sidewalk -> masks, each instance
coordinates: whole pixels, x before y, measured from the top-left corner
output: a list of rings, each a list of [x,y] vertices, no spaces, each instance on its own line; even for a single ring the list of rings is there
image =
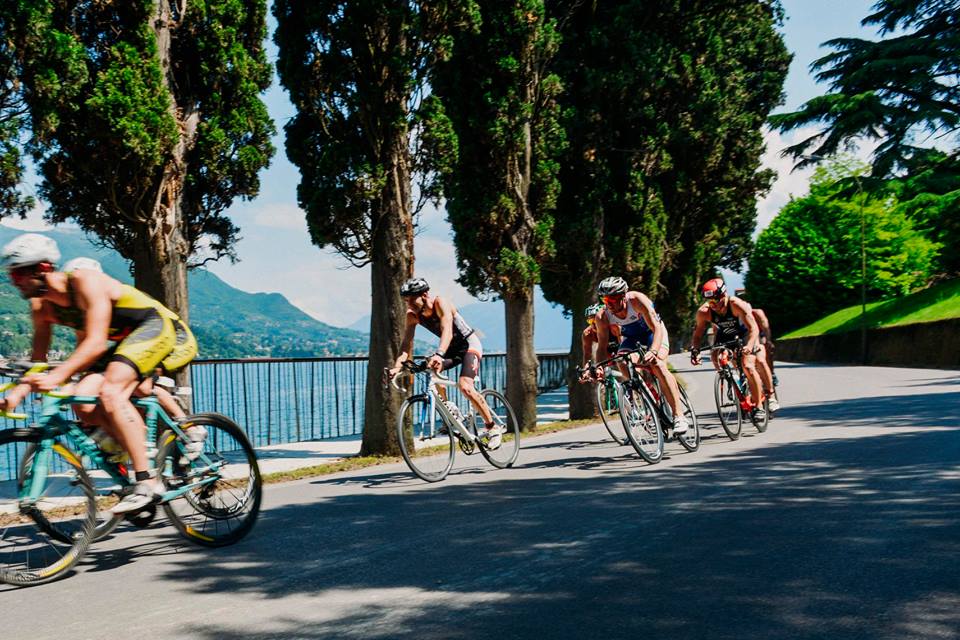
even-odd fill
[[[361,446],[361,435],[273,445],[257,448],[257,454],[261,472],[265,474],[288,471],[332,462],[358,454]],[[568,419],[567,388],[563,387],[537,396],[537,425]]]

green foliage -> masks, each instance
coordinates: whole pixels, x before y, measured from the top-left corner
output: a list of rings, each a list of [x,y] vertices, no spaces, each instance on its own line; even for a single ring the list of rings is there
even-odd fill
[[[875,41],[853,38],[834,39],[823,44],[835,50],[812,64],[819,80],[829,83],[830,93],[810,100],[797,111],[772,117],[770,122],[784,132],[806,125],[824,123],[824,129],[787,149],[796,159],[808,153],[823,156],[832,155],[859,137],[880,141],[873,158],[873,176],[890,176],[909,165],[912,158],[925,151],[916,145],[916,139],[948,136],[960,128],[960,94],[956,91],[960,77],[960,25],[957,0],[877,0],[873,13],[863,20],[863,25],[875,25],[883,38]],[[816,161],[807,159],[798,164],[808,164]]]
[[[471,22],[472,2],[415,2],[360,0],[354,2],[277,0],[272,8],[279,24],[274,38],[280,49],[278,68],[281,84],[286,88],[298,112],[285,126],[287,156],[302,171],[297,200],[306,213],[312,241],[319,246],[331,246],[359,266],[371,260],[373,233],[391,215],[411,216],[406,201],[402,213],[391,208],[395,198],[385,191],[389,187],[409,196],[411,167],[419,166],[419,159],[409,148],[409,132],[424,120],[416,103],[434,61],[446,55],[451,44],[449,30]],[[423,113],[435,112],[438,104],[426,100]],[[442,138],[424,141],[443,146],[442,131],[436,132]]]
[[[779,102],[790,57],[776,28],[781,15],[777,5],[744,0],[725,3],[639,0],[621,3],[581,3],[565,26],[555,69],[565,88],[559,99],[563,107],[563,123],[571,144],[559,162],[563,197],[559,199],[553,236],[558,256],[546,265],[543,285],[546,296],[572,310],[601,278],[616,272],[658,300],[658,308],[672,327],[687,319],[697,281],[719,264],[737,268],[748,251],[755,222],[755,197],[767,189],[772,175],[759,167],[763,149],[762,126],[770,110]]]
[[[203,247],[199,262],[231,255],[237,229],[223,214],[236,197],[253,198],[259,190],[258,171],[267,165],[274,151],[269,139],[275,131],[259,96],[270,84],[270,68],[262,45],[265,34],[265,1],[191,0],[182,16],[177,5],[172,4],[169,78],[161,67],[155,26],[157,3],[151,0],[105,3],[26,0],[0,12],[13,26],[11,32],[18,51],[24,95],[32,120],[33,138],[30,148],[42,171],[41,194],[48,203],[47,218],[53,222],[74,221],[128,258],[137,258],[165,206],[180,202],[182,232],[188,246],[174,248],[191,256]]]
[[[424,114],[432,167],[439,179],[429,187],[445,196],[448,217],[454,230],[461,284],[476,295],[490,294],[524,296],[540,278],[540,263],[553,253],[551,210],[555,209],[560,188],[558,156],[566,144],[556,98],[562,87],[558,77],[547,69],[560,44],[555,20],[548,17],[542,0],[520,0],[512,2],[480,2],[481,28],[456,34],[450,59],[437,68],[432,85],[438,104]]]
[[[868,299],[904,295],[928,283],[940,247],[918,229],[892,196],[878,199],[865,192],[848,195],[837,178],[850,170],[862,173],[864,169],[845,161],[817,169],[813,177],[809,196],[792,200],[760,235],[750,263],[746,286],[752,302],[766,311],[776,331],[787,331],[806,324],[836,309],[856,302],[861,296],[861,219],[864,227],[863,239],[866,259],[866,292]]]
[[[25,123],[25,106],[22,100],[22,91],[18,80],[19,70],[14,49],[8,37],[0,36],[0,218],[10,215],[24,216],[34,204],[33,199],[21,193],[19,189],[24,168],[21,156],[21,147],[20,140]],[[5,34],[10,30],[9,17],[0,10],[0,34]]]
[[[931,322],[960,317],[960,280],[951,280],[906,296],[867,304],[866,323],[869,328],[910,324],[921,322]],[[791,332],[783,337],[788,338],[812,336],[828,333],[841,333],[857,330],[862,326],[861,306],[858,304],[833,313],[811,324]]]

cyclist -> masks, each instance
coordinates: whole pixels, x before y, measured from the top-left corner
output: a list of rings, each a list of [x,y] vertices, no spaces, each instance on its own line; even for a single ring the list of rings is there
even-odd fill
[[[33,233],[20,235],[7,244],[0,253],[0,260],[23,297],[30,300],[34,330],[32,360],[46,361],[53,325],[58,324],[74,328],[78,336],[77,348],[66,360],[43,375],[28,376],[0,402],[0,409],[11,410],[31,391],[48,392],[64,384],[75,374],[86,370],[103,356],[109,355],[103,376],[88,376],[76,384],[75,393],[79,395],[99,395],[100,404],[79,409],[87,422],[101,425],[130,455],[135,473],[136,485],[112,510],[115,514],[136,511],[154,502],[162,491],[162,486],[149,470],[144,433],[146,424],[129,399],[141,381],[164,362],[167,369],[177,369],[194,357],[197,349],[175,352],[177,315],[149,296],[96,270],[80,268],[70,273],[55,270],[60,254],[55,241],[45,236]],[[108,340],[117,343],[108,355]]]
[[[714,343],[718,344],[741,339],[744,344],[740,363],[746,376],[754,406],[754,417],[759,420],[764,420],[765,414],[761,400],[762,394],[760,390],[772,388],[772,381],[768,379],[769,373],[762,364],[758,367],[758,355],[763,358],[763,347],[759,338],[759,327],[754,317],[750,304],[735,296],[728,296],[724,281],[720,278],[713,278],[705,283],[700,291],[706,302],[698,308],[691,347],[691,364],[700,365],[699,346],[708,325],[713,324],[716,328]],[[768,405],[772,412],[779,408],[775,397],[771,395]],[[719,368],[715,353],[710,353],[714,368]],[[767,372],[761,377],[761,371]]]
[[[481,415],[486,427],[476,435],[488,438],[489,448],[494,449],[499,446],[505,429],[494,423],[491,411],[480,393],[476,391],[474,379],[478,376],[483,347],[478,337],[465,321],[451,302],[440,296],[431,294],[426,279],[415,277],[405,281],[400,290],[400,294],[404,299],[407,307],[405,331],[399,355],[390,371],[391,376],[399,372],[403,363],[410,358],[416,327],[421,325],[440,338],[438,349],[427,361],[427,366],[437,373],[462,364],[458,384],[459,388]]]
[[[604,304],[595,304],[585,308],[585,317],[588,326],[582,331],[582,347],[583,361],[581,367],[580,383],[591,383],[590,369],[587,365],[591,360],[600,361],[605,359],[616,352],[619,346],[620,330],[619,325],[610,325],[611,332],[606,350],[601,347],[597,337],[596,317],[604,308]],[[603,379],[603,372],[598,370],[595,381]]]
[[[774,357],[775,345],[772,336],[772,332],[768,318],[763,310],[753,306],[752,311],[759,328],[760,334],[760,343],[764,346],[765,362],[769,370],[774,389],[778,384],[778,380],[774,368]]]
[[[613,326],[619,327],[620,337],[617,353],[631,352],[640,346],[646,346],[647,350],[641,363],[635,353],[631,358],[632,364],[648,367],[657,378],[674,415],[673,425],[668,434],[679,435],[685,433],[689,426],[680,404],[678,384],[667,366],[666,359],[669,354],[669,342],[667,330],[654,308],[654,304],[645,294],[635,291],[630,291],[627,283],[622,277],[609,277],[600,282],[597,291],[604,304],[603,310],[596,315],[597,337],[599,345],[608,344]],[[617,364],[625,376],[629,375],[625,365]]]

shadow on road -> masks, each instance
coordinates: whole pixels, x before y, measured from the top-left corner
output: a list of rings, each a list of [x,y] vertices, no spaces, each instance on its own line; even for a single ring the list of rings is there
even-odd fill
[[[311,598],[302,617],[278,614],[269,628],[186,626],[182,633],[199,639],[280,637],[317,638],[768,638],[956,638],[960,632],[960,431],[956,426],[957,404],[942,395],[872,398],[783,409],[783,416],[813,420],[817,426],[868,423],[864,410],[907,426],[954,427],[768,446],[685,466],[647,466],[619,455],[571,457],[551,476],[527,480],[489,469],[468,485],[415,484],[390,493],[366,490],[266,511],[251,536],[235,547],[171,557],[166,577],[198,593],[255,593],[265,603],[292,595]],[[349,478],[372,488],[397,481],[397,474],[371,472]]]

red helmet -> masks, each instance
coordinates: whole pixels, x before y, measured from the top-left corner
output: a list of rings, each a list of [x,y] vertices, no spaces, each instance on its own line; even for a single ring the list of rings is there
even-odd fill
[[[714,299],[722,297],[726,292],[725,284],[722,278],[714,278],[707,281],[703,286],[701,292],[703,297],[707,299]]]

